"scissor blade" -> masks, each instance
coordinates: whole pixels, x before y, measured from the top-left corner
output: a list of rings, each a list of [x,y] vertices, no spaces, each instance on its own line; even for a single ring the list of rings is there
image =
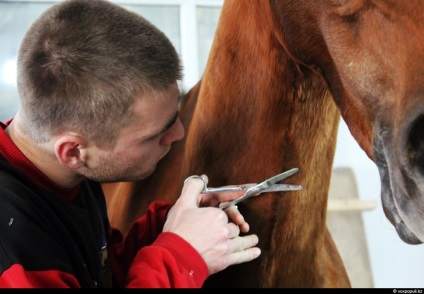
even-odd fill
[[[266,180],[262,183],[264,186],[265,187],[269,187],[283,180],[284,179],[289,177],[298,172],[300,170],[297,168],[293,168],[293,169],[286,171],[270,178]]]
[[[269,192],[288,191],[294,191],[301,190],[303,187],[300,185],[281,184],[275,184],[270,187],[260,191],[260,193]]]
[[[290,191],[294,191],[301,190],[303,187],[299,185],[281,184],[275,184],[268,188],[259,191],[258,194],[261,194],[267,192]],[[235,205],[244,200],[252,196],[254,194],[245,194],[245,195],[238,198],[230,202],[229,202],[222,206],[219,207],[223,210],[224,210],[229,207]]]
[[[298,172],[299,170],[297,167],[272,177],[266,180],[259,184],[254,186],[247,189],[245,195],[242,196],[219,207],[223,210],[240,202],[256,194],[260,194],[264,192],[287,191],[291,191],[298,190],[302,189],[302,186],[296,185],[288,185],[282,184],[276,185],[276,183]]]

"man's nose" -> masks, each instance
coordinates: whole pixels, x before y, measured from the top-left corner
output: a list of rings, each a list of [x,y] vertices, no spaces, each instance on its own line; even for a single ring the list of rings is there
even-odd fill
[[[183,139],[185,135],[185,131],[180,119],[179,118],[175,121],[174,125],[165,132],[162,137],[160,141],[161,146],[162,145],[166,145],[170,144],[175,141],[177,141]]]

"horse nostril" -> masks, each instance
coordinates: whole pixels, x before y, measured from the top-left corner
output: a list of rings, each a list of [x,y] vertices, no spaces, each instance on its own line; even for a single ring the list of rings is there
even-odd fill
[[[409,135],[408,150],[408,155],[410,162],[412,166],[418,169],[421,174],[424,174],[424,115],[420,115],[414,122]]]

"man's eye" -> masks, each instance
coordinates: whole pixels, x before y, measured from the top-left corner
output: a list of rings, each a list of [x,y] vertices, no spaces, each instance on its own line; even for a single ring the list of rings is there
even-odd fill
[[[161,134],[157,134],[157,135],[151,137],[144,141],[149,141],[149,142],[153,141],[161,136]]]

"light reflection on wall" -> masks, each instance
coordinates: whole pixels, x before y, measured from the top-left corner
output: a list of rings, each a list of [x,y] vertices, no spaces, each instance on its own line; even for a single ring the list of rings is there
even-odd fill
[[[8,55],[10,56],[3,56],[3,58],[0,57],[0,121],[4,122],[13,117],[19,107],[19,103],[17,91],[17,61],[16,57]]]
[[[4,84],[8,85],[12,85],[16,86],[16,77],[17,73],[16,64],[16,59],[8,59],[4,64],[2,68],[2,80]]]

